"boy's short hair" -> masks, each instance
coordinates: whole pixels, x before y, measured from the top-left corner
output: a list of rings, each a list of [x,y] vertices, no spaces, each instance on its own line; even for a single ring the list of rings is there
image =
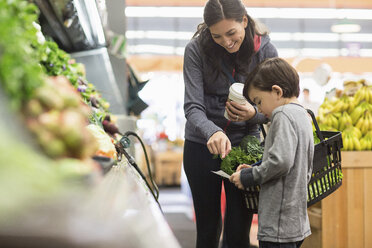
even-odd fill
[[[254,70],[248,74],[243,91],[243,94],[246,99],[249,99],[248,94],[249,90],[253,87],[263,91],[271,91],[273,85],[277,85],[281,87],[283,91],[283,97],[289,98],[294,96],[298,97],[300,92],[299,81],[299,76],[296,70],[287,62],[281,58],[276,57],[274,58],[268,58],[264,60],[256,66]]]

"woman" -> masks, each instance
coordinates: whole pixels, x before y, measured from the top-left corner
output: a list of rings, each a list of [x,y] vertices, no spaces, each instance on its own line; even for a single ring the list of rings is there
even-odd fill
[[[238,145],[243,137],[248,134],[259,136],[259,124],[267,121],[263,115],[258,113],[257,109],[249,103],[242,105],[227,101],[228,94],[230,85],[235,82],[244,82],[249,72],[261,61],[269,57],[277,57],[277,52],[266,32],[260,32],[255,22],[247,13],[241,0],[209,0],[206,4],[204,10],[204,23],[198,25],[197,31],[185,49],[184,60],[184,69],[185,93],[184,109],[186,119],[184,155],[184,169],[189,183],[193,198],[196,219],[197,233],[197,247],[218,247],[221,231],[221,211],[220,207],[221,189],[221,178],[210,172],[220,169],[220,159],[214,159],[214,155],[219,154],[223,159],[230,151],[232,146]],[[252,215],[245,206],[244,198],[239,190],[228,180],[224,180],[224,186],[226,194],[226,207],[224,229],[225,242],[230,248],[249,247],[249,237]],[[225,108],[230,120],[224,117]]]

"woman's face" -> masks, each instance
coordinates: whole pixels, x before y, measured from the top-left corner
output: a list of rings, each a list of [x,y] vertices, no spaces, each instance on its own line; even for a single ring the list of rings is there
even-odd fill
[[[230,53],[234,53],[239,51],[241,45],[244,39],[245,35],[245,29],[248,23],[248,19],[245,15],[242,22],[238,22],[233,19],[224,19],[209,27],[210,32],[212,37],[215,42],[224,48]]]

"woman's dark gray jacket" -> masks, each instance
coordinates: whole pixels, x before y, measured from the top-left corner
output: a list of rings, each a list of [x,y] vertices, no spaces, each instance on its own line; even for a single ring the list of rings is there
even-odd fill
[[[226,76],[215,77],[212,66],[203,59],[197,40],[193,38],[187,45],[185,49],[184,58],[183,72],[185,87],[184,109],[186,120],[185,135],[185,139],[202,144],[206,144],[211,135],[218,131],[224,131],[227,124],[226,133],[230,140],[233,146],[238,145],[242,138],[247,134],[256,135],[259,133],[258,124],[266,121],[266,119],[262,114],[258,113],[253,118],[248,121],[240,122],[230,122],[228,125],[228,120],[224,117],[225,103],[226,103],[231,83]],[[275,57],[278,55],[275,47],[271,44],[269,36],[262,36],[260,48],[252,58],[249,70],[251,71],[259,62],[269,57]],[[244,83],[245,77],[237,73],[234,79],[238,82]],[[233,66],[226,64],[226,70],[233,72]]]

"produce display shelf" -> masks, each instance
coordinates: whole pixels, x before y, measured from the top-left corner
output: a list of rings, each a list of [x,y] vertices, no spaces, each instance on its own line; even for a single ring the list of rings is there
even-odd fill
[[[319,206],[316,205],[317,215],[310,213],[309,216],[313,234],[301,245],[305,248],[317,247],[322,248],[334,247],[341,248],[355,248],[353,247],[367,248],[372,247],[372,236],[370,235],[372,231],[372,210],[372,182],[370,179],[372,176],[372,165],[371,161],[372,155],[372,151],[341,151],[343,180],[340,188],[331,195],[321,201]]]
[[[139,174],[124,160],[110,169],[101,180],[94,187],[78,188],[73,192],[69,192],[60,198],[41,206],[36,205],[31,209],[26,209],[18,216],[5,223],[0,224],[0,246],[5,247],[85,247],[93,248],[98,247],[122,247],[145,248],[155,247],[176,248],[180,246],[164,217],[159,206],[153,197]]]

